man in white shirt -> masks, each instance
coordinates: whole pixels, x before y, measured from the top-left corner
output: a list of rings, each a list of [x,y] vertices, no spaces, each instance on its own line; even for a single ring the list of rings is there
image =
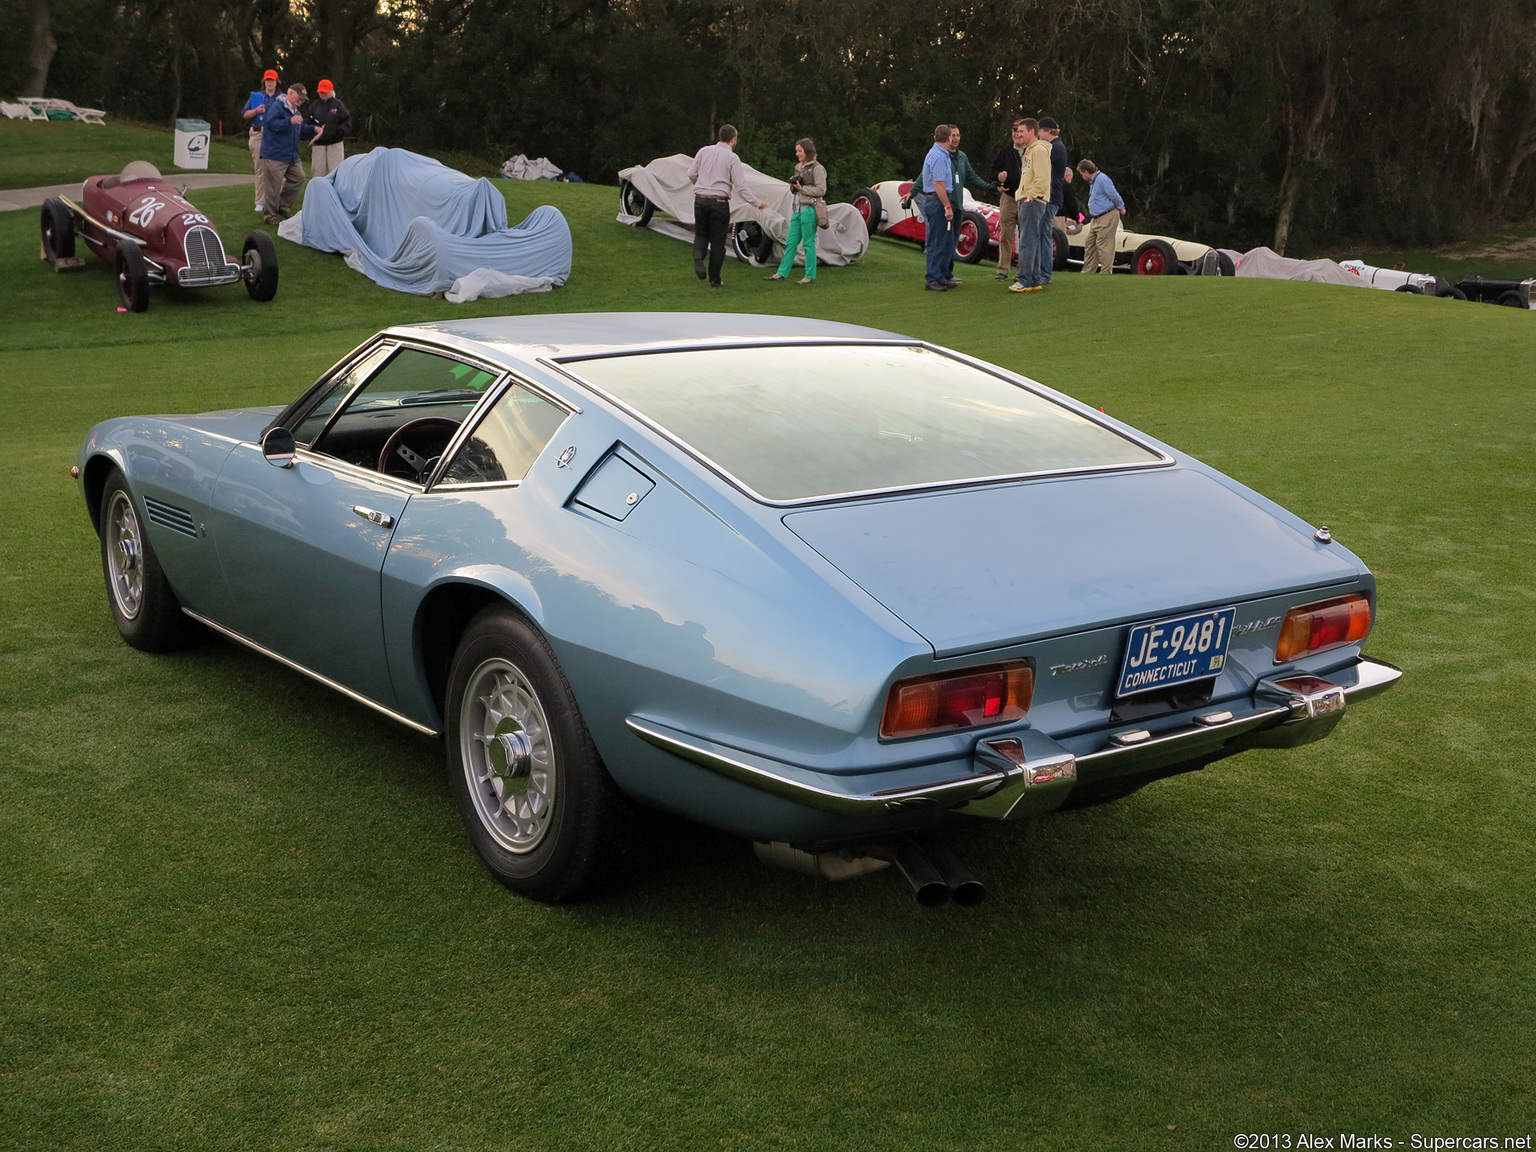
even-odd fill
[[[745,184],[745,166],[734,151],[738,141],[738,132],[732,125],[723,125],[718,131],[718,142],[699,150],[690,166],[688,175],[695,188],[695,236],[693,250],[694,269],[699,279],[708,278],[711,287],[722,287],[721,275],[730,220],[730,199],[733,191],[738,192],[746,202],[760,208],[765,206]],[[707,274],[705,263],[706,248],[709,256]]]

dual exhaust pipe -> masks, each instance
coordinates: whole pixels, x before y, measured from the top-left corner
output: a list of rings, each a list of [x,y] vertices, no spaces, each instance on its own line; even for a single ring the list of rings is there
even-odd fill
[[[960,907],[975,907],[985,899],[986,889],[981,881],[946,843],[936,838],[929,838],[922,842],[914,839],[901,842],[890,851],[889,858],[901,872],[912,888],[919,904],[932,909],[950,900]]]
[[[860,850],[844,849],[813,854],[782,842],[758,842],[754,844],[755,854],[763,863],[830,881],[842,881],[895,866],[910,884],[920,905],[931,908],[938,907],[951,900],[961,907],[973,907],[985,900],[985,885],[938,836],[929,835],[919,839],[913,838]]]

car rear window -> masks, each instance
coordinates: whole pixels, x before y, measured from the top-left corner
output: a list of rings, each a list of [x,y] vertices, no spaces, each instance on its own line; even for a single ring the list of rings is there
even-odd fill
[[[762,499],[787,502],[866,492],[950,484],[1048,472],[1143,466],[1164,462],[1158,453],[1044,396],[943,353],[913,346],[805,345],[657,352],[588,359],[568,364],[584,379],[668,432]]]

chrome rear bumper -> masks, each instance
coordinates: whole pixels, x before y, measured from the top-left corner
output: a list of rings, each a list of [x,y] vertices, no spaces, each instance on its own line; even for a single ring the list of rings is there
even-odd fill
[[[1095,778],[1146,773],[1174,765],[1261,747],[1293,747],[1324,738],[1341,719],[1348,706],[1384,692],[1402,676],[1401,669],[1363,656],[1350,666],[1332,671],[1327,679],[1305,674],[1260,681],[1250,699],[1206,710],[1176,727],[1156,729],[1131,725],[1061,742],[1029,729],[978,741],[968,776],[861,791],[856,786],[870,777],[844,777],[814,772],[715,743],[644,717],[628,716],[626,726],[644,741],[737,782],[818,810],[842,815],[870,817],[917,808],[938,808],[998,821],[1049,811],[1060,805],[1083,773]]]

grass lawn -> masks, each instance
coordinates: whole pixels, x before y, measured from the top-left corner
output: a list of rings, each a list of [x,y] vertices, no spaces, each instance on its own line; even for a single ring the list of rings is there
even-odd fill
[[[43,122],[0,119],[0,189],[26,188],[84,180],[87,176],[120,171],[129,161],[144,159],[154,163],[169,176],[182,170],[173,167],[173,136],[164,128],[108,118],[103,125],[91,125],[73,121]],[[207,171],[249,174],[252,168],[246,136],[213,136]]]
[[[38,262],[35,212],[0,214],[0,492],[0,995],[0,1148],[941,1150],[1231,1148],[1236,1132],[1524,1136],[1536,1077],[1536,813],[1530,707],[1536,685],[1535,316],[1509,309],[1318,285],[1207,278],[1061,277],[1046,293],[1010,295],[981,268],[960,292],[923,294],[918,250],[879,240],[858,267],[826,269],[813,289],[771,283],[733,263],[718,293],[694,280],[684,244],[616,224],[613,188],[502,183],[514,221],[543,201],[567,213],[577,249],[570,285],[552,294],[459,306],[379,290],[331,257],[282,242],[279,297],[257,306],[237,287],[179,295],[156,289],[147,315],[119,315],[106,266],[57,277]],[[89,425],[111,415],[283,402],[381,325],[476,314],[619,309],[782,311],[873,324],[932,339],[1028,373],[1192,452],[1331,530],[1378,572],[1381,619],[1367,650],[1408,670],[1397,690],[1352,712],[1328,741],[1288,753],[1252,752],[1101,808],[975,831],[958,845],[992,889],[982,909],[923,912],[889,872],[836,886],[762,868],[734,839],[660,819],[642,873],[621,893],[577,908],[548,909],[510,896],[483,872],[456,822],[438,747],[261,658],[216,641],[169,658],[141,655],[118,641],[104,603],[96,541],[68,468]],[[234,247],[252,220],[247,189],[195,193]],[[1191,551],[1222,546],[1192,522]]]

